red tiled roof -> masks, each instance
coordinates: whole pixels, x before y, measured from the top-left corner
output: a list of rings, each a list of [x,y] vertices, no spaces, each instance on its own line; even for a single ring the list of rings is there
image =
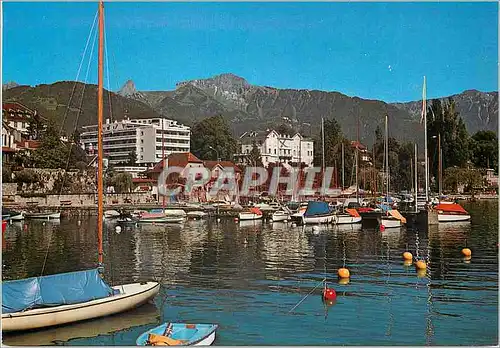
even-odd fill
[[[203,161],[204,166],[211,170],[218,164],[222,167],[225,168],[234,168],[234,171],[237,172],[241,172],[241,169],[232,162],[230,161],[219,161],[205,160],[207,161]]]
[[[12,148],[4,146],[2,146],[2,153],[9,153],[16,152],[16,150]]]
[[[40,142],[35,140],[24,140],[15,142],[18,146],[19,148],[32,149],[36,149],[40,146]]]
[[[360,150],[362,150],[366,149],[366,145],[365,147],[364,145],[357,141],[351,141],[351,146],[355,148],[357,147]]]
[[[143,178],[132,178],[132,182],[135,183],[156,183],[157,181],[153,179]]]
[[[9,102],[5,103],[2,103],[2,111],[10,111],[21,112],[34,113],[33,110],[29,109],[29,108],[17,102]]]
[[[170,154],[167,158],[167,162],[168,166],[186,167],[190,163],[199,163],[203,164],[203,162],[190,152],[184,152],[180,153],[174,153]],[[160,173],[163,169],[164,165],[162,159],[150,170],[147,172],[152,173]]]

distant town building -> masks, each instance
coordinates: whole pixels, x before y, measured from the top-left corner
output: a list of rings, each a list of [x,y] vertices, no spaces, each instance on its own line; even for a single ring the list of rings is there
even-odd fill
[[[485,178],[487,182],[490,186],[494,186],[498,187],[498,175],[495,175],[493,169],[487,169]]]
[[[2,104],[2,119],[11,127],[18,131],[24,136],[28,136],[28,127],[30,119],[37,116],[36,110],[32,110],[25,106],[19,103],[15,102],[7,102]]]
[[[359,160],[361,165],[365,164],[366,165],[372,166],[373,165],[370,153],[368,151],[366,146],[357,141],[351,141],[351,147],[354,149],[358,148],[359,154]]]
[[[314,144],[312,140],[308,139],[297,133],[292,136],[280,134],[274,130],[266,131],[252,131],[243,133],[240,137],[241,149],[241,153],[235,154],[235,158],[239,163],[252,165],[249,160],[249,155],[252,150],[254,144],[259,149],[263,164],[266,168],[270,163],[304,163],[308,166],[312,166],[314,154]]]
[[[162,149],[164,149],[165,156],[175,153],[186,152],[190,152],[190,128],[186,126],[179,124],[175,121],[163,118],[143,119],[127,119],[121,121],[117,121],[110,123],[108,119],[103,126],[103,148],[104,156],[108,158],[111,165],[128,163],[132,153],[136,153],[136,164],[147,166],[156,163],[162,159]],[[82,132],[80,136],[81,141],[86,152],[90,155],[97,153],[97,125],[83,126]]]

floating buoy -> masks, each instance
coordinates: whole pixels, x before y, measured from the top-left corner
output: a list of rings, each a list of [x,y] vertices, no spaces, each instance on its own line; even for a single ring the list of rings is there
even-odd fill
[[[464,256],[469,257],[471,256],[471,250],[468,248],[463,248],[462,251],[461,251]]]
[[[217,218],[217,222],[220,222],[222,220],[219,218]]]
[[[348,278],[339,278],[338,283],[341,285],[347,285],[350,281],[350,279]]]
[[[234,220],[234,222],[238,222],[238,217],[235,217]]]
[[[295,227],[297,226],[296,223],[291,223],[293,224],[290,226]]]
[[[336,299],[336,294],[335,290],[327,287],[325,287],[325,288],[323,291],[323,298],[328,301],[331,301]]]
[[[417,269],[417,276],[418,278],[422,278],[426,276],[426,269]]]
[[[463,259],[464,263],[470,263],[471,259],[471,256],[465,256]]]
[[[348,278],[350,277],[350,273],[348,269],[346,268],[340,268],[338,271],[338,276],[341,278]]]
[[[120,233],[122,230],[121,226],[117,225],[115,228],[116,233]]]
[[[323,298],[323,302],[328,306],[332,306],[336,303],[336,299],[334,300],[327,300]]]
[[[413,257],[413,255],[409,252],[404,252],[403,255],[403,259],[405,260],[409,260],[411,261]]]
[[[416,268],[420,270],[425,270],[427,266],[425,262],[425,261],[420,260],[415,263]]]
[[[382,224],[379,225],[379,229],[381,232],[385,231],[385,226]]]

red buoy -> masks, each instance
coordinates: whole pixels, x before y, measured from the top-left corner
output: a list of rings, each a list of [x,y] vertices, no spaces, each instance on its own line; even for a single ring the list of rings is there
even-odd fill
[[[7,221],[3,220],[2,221],[2,233],[4,233],[6,229],[7,225]]]
[[[328,301],[331,301],[336,299],[336,294],[335,290],[327,287],[326,286],[323,292],[323,298]]]
[[[380,231],[384,232],[382,231],[385,231],[385,226],[382,224],[381,223],[379,227]]]

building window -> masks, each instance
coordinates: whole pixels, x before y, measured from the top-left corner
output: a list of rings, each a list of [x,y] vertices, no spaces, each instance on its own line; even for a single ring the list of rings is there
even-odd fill
[[[276,156],[277,152],[276,147],[274,150],[274,153]]]
[[[144,148],[142,146],[141,148],[141,152],[144,152]]]
[[[142,140],[141,138],[141,144],[145,143],[144,142],[143,138]]]
[[[268,152],[269,153],[271,153],[271,149],[269,147]]]

